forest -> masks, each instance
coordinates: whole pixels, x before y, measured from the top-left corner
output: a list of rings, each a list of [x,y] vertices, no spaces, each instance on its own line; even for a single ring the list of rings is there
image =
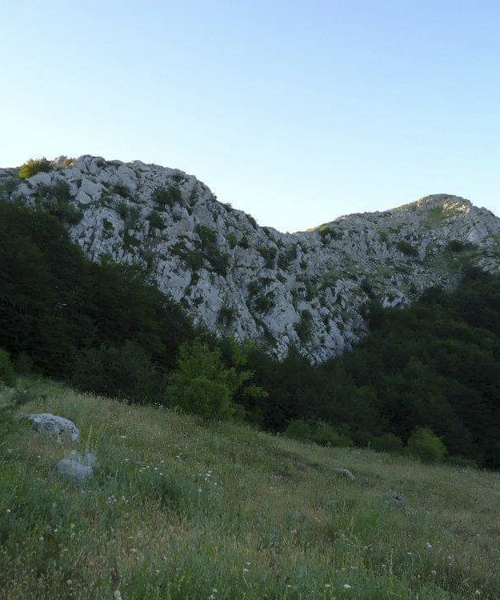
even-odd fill
[[[366,446],[387,451],[400,451],[417,429],[428,429],[441,439],[452,459],[495,469],[500,468],[500,279],[471,266],[466,269],[456,290],[429,289],[407,309],[386,309],[373,297],[365,309],[371,332],[351,351],[320,365],[313,365],[295,348],[280,362],[255,341],[239,345],[193,325],[181,307],[157,290],[144,268],[118,264],[106,259],[93,264],[71,239],[57,215],[18,203],[0,202],[0,347],[8,353],[18,374],[37,374],[68,383],[80,389],[133,402],[161,404],[200,414],[204,418],[243,420],[265,430],[328,444]]]

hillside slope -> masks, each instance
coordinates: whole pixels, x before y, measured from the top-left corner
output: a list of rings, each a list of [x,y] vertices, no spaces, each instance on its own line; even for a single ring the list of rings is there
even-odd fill
[[[259,227],[252,217],[218,201],[206,185],[182,171],[136,162],[106,161],[100,157],[84,156],[74,161],[59,159],[52,163],[53,170],[39,173],[21,182],[17,169],[0,169],[0,187],[3,197],[41,204],[58,213],[67,225],[71,236],[93,261],[107,254],[119,262],[145,264],[160,288],[182,303],[197,321],[205,322],[213,331],[231,333],[238,341],[248,337],[265,341],[278,357],[283,357],[291,343],[315,361],[324,361],[350,347],[366,333],[366,303],[375,296],[384,306],[405,305],[431,285],[453,286],[464,264],[474,263],[489,271],[498,271],[500,254],[500,220],[489,211],[475,207],[467,199],[437,194],[387,212],[345,216],[311,231],[286,235],[268,227]]]
[[[203,425],[195,419],[159,408],[130,406],[111,400],[76,394],[61,386],[41,381],[29,384],[33,401],[23,409],[27,412],[50,412],[72,419],[80,429],[80,442],[59,445],[23,426],[0,460],[0,598],[7,600],[100,600],[107,598],[129,600],[348,599],[450,600],[500,597],[499,564],[500,479],[498,474],[439,466],[426,468],[405,458],[359,450],[330,449],[297,443],[232,424]],[[100,463],[92,479],[78,485],[55,474],[55,463],[73,449],[92,449]],[[345,466],[354,473],[355,480],[343,478],[334,469]],[[393,495],[404,495],[405,507],[388,501]]]

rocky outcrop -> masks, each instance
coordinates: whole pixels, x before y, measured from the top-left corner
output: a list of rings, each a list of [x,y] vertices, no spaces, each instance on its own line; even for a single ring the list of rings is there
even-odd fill
[[[233,335],[236,339],[253,338],[266,344],[277,356],[283,357],[292,343],[314,361],[322,361],[351,347],[366,334],[366,305],[374,297],[386,306],[406,305],[432,285],[453,286],[466,265],[473,264],[489,271],[498,271],[500,252],[500,220],[487,210],[473,206],[467,199],[440,194],[388,211],[344,216],[310,231],[288,234],[258,225],[251,216],[218,201],[205,184],[179,170],[135,162],[106,161],[101,157],[83,156],[73,161],[55,159],[51,172],[41,172],[26,180],[19,180],[16,168],[0,170],[0,185],[4,199],[24,198],[30,204],[38,203],[59,214],[71,236],[94,262],[106,255],[121,263],[139,263],[146,266],[160,289],[182,304],[197,322],[202,322],[215,331]]]
[[[73,422],[63,417],[57,416],[47,413],[40,413],[38,414],[31,414],[26,416],[26,419],[32,423],[34,429],[39,433],[47,435],[54,441],[58,442],[67,441],[69,442],[78,440],[79,435],[79,431]]]

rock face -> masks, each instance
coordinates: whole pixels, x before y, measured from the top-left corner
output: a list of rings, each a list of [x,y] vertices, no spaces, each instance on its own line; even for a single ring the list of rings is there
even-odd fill
[[[351,348],[367,332],[366,305],[374,297],[386,306],[406,305],[432,285],[453,287],[467,263],[498,272],[500,255],[500,220],[487,210],[473,206],[468,200],[440,193],[389,211],[345,216],[310,231],[288,234],[258,225],[252,217],[218,201],[206,185],[181,171],[138,162],[123,163],[85,155],[73,161],[55,159],[52,171],[39,173],[27,180],[19,180],[16,169],[0,169],[0,196],[8,200],[20,198],[31,204],[37,203],[54,208],[55,204],[73,240],[80,245],[91,260],[97,261],[106,255],[121,263],[139,263],[147,267],[160,289],[182,304],[197,322],[203,322],[214,331],[233,335],[237,339],[253,338],[266,344],[278,357],[283,357],[292,343],[317,363]]]
[[[49,435],[53,441],[61,442],[62,441],[76,441],[79,435],[79,431],[72,421],[65,418],[46,413],[28,415],[26,418],[33,423],[33,426],[36,431],[43,434]]]

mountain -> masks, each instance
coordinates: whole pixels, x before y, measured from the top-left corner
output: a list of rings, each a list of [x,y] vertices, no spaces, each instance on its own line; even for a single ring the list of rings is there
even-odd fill
[[[286,234],[269,227],[260,227],[251,216],[217,200],[206,184],[180,170],[136,162],[124,163],[86,155],[76,160],[57,158],[34,175],[20,180],[18,169],[0,169],[0,188],[10,200],[21,199],[29,204],[39,204],[61,217],[72,239],[80,245],[90,260],[97,261],[106,254],[119,263],[142,263],[160,289],[182,304],[197,322],[205,323],[212,331],[228,333],[241,340],[247,337],[265,342],[277,357],[283,357],[292,343],[314,362],[322,362],[350,348],[367,333],[368,306],[375,301],[390,307],[409,304],[431,286],[454,287],[466,267],[472,265],[496,274],[500,267],[500,219],[484,208],[475,207],[469,200],[445,194],[433,195],[389,211],[347,215],[308,231]]]

